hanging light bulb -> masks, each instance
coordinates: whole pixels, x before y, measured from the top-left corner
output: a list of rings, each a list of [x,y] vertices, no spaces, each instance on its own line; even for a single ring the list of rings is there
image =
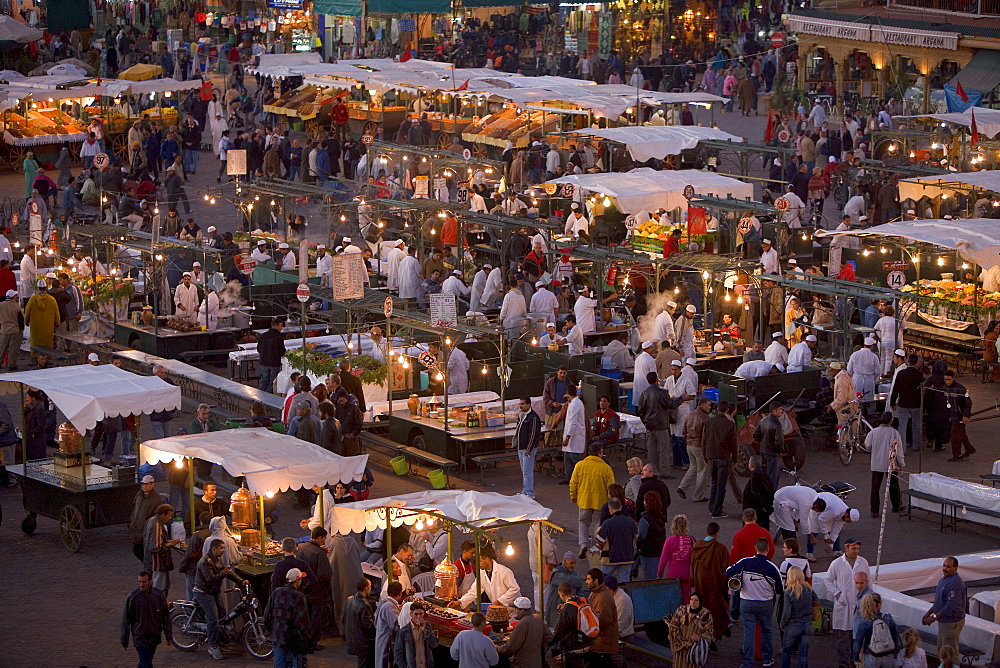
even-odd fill
[[[159,214],[159,209],[158,207],[154,207],[153,213],[157,215]]]
[[[679,291],[679,287],[675,287],[674,292],[675,294],[679,294],[680,290]]]
[[[880,247],[880,251],[882,254],[886,254],[888,251],[889,250],[885,247],[884,246]]]
[[[354,345],[353,341],[349,341],[347,344],[347,348],[350,350],[353,350],[354,346]]]
[[[209,200],[209,196],[207,193],[203,195],[203,200],[207,202]]]
[[[446,346],[447,345],[451,345],[452,341],[451,341],[450,337],[446,337],[444,342]]]
[[[272,199],[270,202],[270,206],[272,206],[272,207],[276,205],[276,201]]]
[[[944,266],[945,262],[943,257],[938,257],[937,261],[937,265],[940,266]]]
[[[488,369],[487,366],[483,366],[481,370],[481,372],[484,376],[485,375],[488,373]]]
[[[271,490],[269,490],[265,492],[265,497],[269,499],[273,498],[275,496],[275,492]]]
[[[868,257],[871,253],[870,249],[865,248],[862,254],[863,254],[864,257]]]
[[[259,195],[255,195],[254,198],[255,201],[259,201],[260,198]]]
[[[969,267],[968,263],[962,263],[961,267],[964,271],[964,269],[968,269]]]
[[[415,524],[415,529],[419,531],[423,529],[424,527],[424,522],[422,517],[421,517],[419,518],[418,518]]]
[[[399,355],[398,362],[401,364],[405,362],[405,358],[403,354]]]
[[[743,296],[742,295],[738,295],[737,298],[737,304],[743,304],[744,302]]]
[[[174,464],[176,469],[181,469],[184,467],[184,463],[183,459],[177,458],[179,459],[176,459]]]
[[[704,280],[708,280],[710,278],[710,274],[707,270],[702,272],[702,277]]]
[[[515,552],[512,542],[508,541],[508,543],[505,550],[505,554],[508,556],[513,556]]]
[[[538,341],[537,338],[533,337],[531,340],[531,344],[534,345],[538,345]]]
[[[409,365],[408,361],[405,361],[405,359],[402,363],[402,368],[404,369],[408,369],[410,365]]]
[[[437,381],[442,381],[444,378],[443,373],[439,371],[435,377]]]
[[[602,202],[603,206],[608,207],[611,205],[611,201],[609,197],[605,196]]]
[[[731,297],[728,291],[727,291],[725,295],[724,299],[726,302],[730,302],[731,301]]]
[[[209,200],[210,204],[214,205],[216,203],[216,199],[213,197]]]

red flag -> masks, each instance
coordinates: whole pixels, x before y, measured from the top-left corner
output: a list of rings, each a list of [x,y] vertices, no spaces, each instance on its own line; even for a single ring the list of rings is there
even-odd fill
[[[957,94],[963,102],[969,102],[969,98],[967,94],[964,90],[960,81],[956,82],[956,92]]]
[[[974,145],[978,143],[979,139],[979,135],[974,113],[974,108],[973,106],[971,116],[971,144]]]
[[[457,91],[467,90],[471,79],[467,79],[461,86],[455,89]]]
[[[399,62],[406,62],[411,59],[412,55],[412,42],[408,42],[405,51],[401,54]]]

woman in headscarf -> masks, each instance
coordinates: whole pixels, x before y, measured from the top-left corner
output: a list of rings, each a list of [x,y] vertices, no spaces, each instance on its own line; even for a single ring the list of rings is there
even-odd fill
[[[798,343],[802,340],[804,328],[794,321],[804,319],[805,312],[801,307],[798,297],[792,296],[788,299],[785,311],[784,328],[785,337],[788,342],[789,347]]]
[[[670,647],[673,654],[673,668],[694,668],[705,664],[690,662],[689,656],[694,645],[703,640],[708,643],[713,643],[713,621],[711,612],[702,605],[701,596],[696,592],[691,592],[687,604],[679,607],[668,622],[669,630]]]
[[[215,539],[223,540],[225,544],[225,550],[222,556],[223,563],[227,566],[236,566],[242,559],[236,540],[230,532],[224,516],[220,516],[211,519],[209,524],[210,536],[205,542],[208,546]]]
[[[25,197],[26,199],[31,197],[33,187],[33,183],[37,175],[38,166],[33,151],[28,151],[23,162],[23,168],[25,179]]]
[[[72,179],[71,166],[71,157],[68,145],[64,144],[60,151],[59,156],[55,164],[55,168],[59,171],[57,181],[58,185],[63,186],[69,184]]]

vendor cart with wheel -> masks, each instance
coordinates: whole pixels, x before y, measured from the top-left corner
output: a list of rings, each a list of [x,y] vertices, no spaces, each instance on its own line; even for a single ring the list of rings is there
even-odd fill
[[[59,449],[49,457],[39,457],[37,451],[29,454],[27,429],[22,429],[21,464],[6,467],[20,484],[26,516],[20,528],[27,534],[35,533],[38,515],[58,520],[61,540],[67,549],[75,553],[82,549],[85,529],[128,523],[133,500],[139,489],[135,456],[123,456],[121,465],[110,467],[95,464],[83,445],[83,435],[105,418],[180,409],[181,389],[154,376],[143,377],[110,365],[97,366],[79,365],[0,374],[0,392],[7,394],[20,392],[23,406],[27,387],[36,401],[51,401],[68,421],[59,427]],[[22,412],[22,425],[27,423]]]

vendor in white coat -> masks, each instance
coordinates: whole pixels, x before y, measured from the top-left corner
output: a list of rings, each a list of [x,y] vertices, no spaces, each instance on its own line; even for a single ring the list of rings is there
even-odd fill
[[[471,290],[462,279],[463,273],[456,268],[449,277],[444,280],[441,290],[441,294],[450,294],[455,296],[458,302],[464,302],[470,294]]]
[[[545,281],[540,280],[535,283],[536,290],[531,299],[529,312],[534,313],[545,314],[547,322],[555,322],[557,312],[559,305],[558,299],[552,292],[547,289]]]
[[[774,512],[771,518],[782,531],[782,539],[796,538],[796,532],[800,530],[807,535],[815,532],[811,522],[811,510],[818,493],[812,488],[808,486],[795,484],[780,488],[775,492],[773,504]],[[812,542],[808,544],[809,555],[812,556]]]
[[[197,315],[200,300],[197,287],[192,283],[192,276],[190,272],[184,272],[182,276],[182,280],[176,288],[174,294],[175,312],[178,317],[193,323]]]
[[[568,353],[571,355],[582,355],[585,347],[583,330],[578,323],[575,315],[569,314],[565,323],[566,332],[565,341],[568,346]]]
[[[579,327],[581,327],[584,334],[592,333],[596,331],[596,316],[597,300],[591,297],[591,293],[590,288],[585,286],[578,289],[578,296],[574,304],[574,313]]]
[[[208,330],[215,330],[218,326],[218,318],[220,314],[220,303],[218,293],[210,288],[206,288],[207,293],[205,298],[198,309],[197,316],[197,322],[202,325],[206,325]]]
[[[683,439],[684,424],[691,411],[691,401],[697,396],[697,385],[692,383],[690,379],[683,374],[683,363],[679,360],[672,360],[671,365],[672,375],[664,382],[664,387],[669,393],[671,398],[681,398],[686,401],[676,408],[676,420],[670,427],[672,439]]]
[[[581,236],[581,232],[589,235],[589,221],[583,214],[580,209],[580,204],[574,201],[571,205],[571,212],[566,220],[564,232],[566,236],[570,236],[575,238]]]
[[[566,396],[568,401],[566,417],[564,422],[562,450],[564,457],[565,478],[570,479],[576,464],[584,459],[586,452],[586,444],[587,424],[586,407],[579,394],[576,386],[571,383],[567,387]],[[581,536],[581,542],[587,539]]]
[[[881,373],[882,365],[878,355],[873,350],[876,344],[875,339],[869,336],[864,339],[864,347],[852,354],[849,359],[847,366],[847,372],[851,375],[856,392],[863,394],[862,400],[872,400],[875,391],[877,379]]]
[[[771,240],[766,238],[762,240],[762,248],[760,261],[763,268],[763,273],[768,274],[781,275],[780,261],[777,250],[773,249]]]
[[[856,574],[861,573],[870,574],[869,565],[866,559],[860,555],[860,541],[845,545],[845,553],[832,561],[824,577],[825,586],[829,595],[833,600],[832,624],[837,648],[838,664],[849,665],[853,663],[852,637],[855,618],[859,603],[854,579]]]
[[[894,349],[900,344],[900,338],[905,324],[901,321],[897,323],[894,316],[896,310],[891,306],[887,305],[882,308],[882,316],[873,326],[879,342],[880,350],[879,354],[881,361],[881,374],[886,376],[890,375],[892,368],[892,357]]]
[[[279,244],[278,249],[283,252],[280,265],[280,269],[286,271],[295,270],[297,266],[295,253],[291,251],[289,245],[283,242]]]
[[[328,253],[325,245],[321,244],[317,246],[316,267],[316,275],[320,278],[320,282],[321,287],[331,287],[332,269],[333,265],[332,256]]]
[[[311,518],[300,520],[300,528],[311,530],[322,525],[329,532],[333,531],[332,524],[334,501],[331,492],[327,489],[314,485],[311,490],[317,494],[321,494],[322,502],[322,522],[321,519],[320,498],[317,498],[317,502],[313,505]]]
[[[496,308],[500,303],[503,296],[503,274],[500,267],[493,267],[487,277],[482,297],[482,302],[483,310],[487,309]]]
[[[401,263],[407,256],[405,244],[402,240],[396,240],[392,249],[387,252],[386,263],[387,285],[389,290],[398,290],[399,286],[399,268]]]
[[[674,316],[677,306],[676,302],[671,300],[666,302],[665,309],[656,316],[654,324],[655,336],[655,341],[669,341],[672,345],[675,341]]]
[[[409,248],[409,254],[399,263],[398,284],[399,297],[403,299],[416,299],[418,291],[422,280],[420,263],[415,256],[416,248]]]
[[[27,249],[21,259],[19,277],[20,281],[19,290],[19,297],[24,300],[28,299],[34,295],[37,277],[37,270],[34,258],[37,251],[32,247]]]
[[[448,382],[447,387],[448,394],[463,394],[469,392],[469,375],[470,363],[466,354],[461,348],[456,346],[451,349],[448,357],[447,366],[447,378]]]
[[[481,549],[478,575],[484,602],[496,603],[511,607],[515,599],[521,596],[520,589],[511,569],[494,560],[496,556],[494,547],[486,547]],[[449,607],[467,609],[476,602],[477,590],[475,583],[477,573],[469,573],[463,582],[463,587],[468,584],[468,590],[458,601],[450,602]]]
[[[793,346],[788,355],[787,370],[790,373],[802,372],[803,368],[812,364],[812,352],[817,344],[817,337],[811,334],[806,336],[805,340]]]
[[[656,373],[656,363],[654,358],[650,352],[656,344],[652,341],[645,341],[641,343],[642,351],[635,359],[634,368],[634,375],[632,399],[632,406],[637,408],[642,392],[650,386],[647,380],[647,374],[651,372]]]
[[[516,280],[510,282],[507,293],[504,296],[499,317],[507,333],[508,337],[516,338],[518,334],[517,328],[522,321],[521,318],[527,311],[527,305],[523,294],[518,288]]]
[[[482,267],[474,276],[472,283],[470,295],[470,309],[475,310],[483,308],[482,301],[483,295],[486,288],[487,279],[492,269],[492,265],[485,263]]]
[[[251,259],[260,264],[267,262],[273,259],[271,255],[267,253],[267,242],[263,240],[259,240],[255,248],[250,254]]]
[[[676,319],[674,326],[676,338],[675,345],[685,358],[691,357],[695,357],[694,334],[693,322],[697,309],[693,304],[688,304],[681,316]]]
[[[786,346],[783,332],[772,332],[772,342],[765,351],[764,361],[773,364],[779,364],[787,365],[789,354],[788,348]]]
[[[861,518],[858,510],[850,508],[843,499],[830,492],[819,492],[811,510],[810,519],[814,533],[835,550],[841,550],[840,535],[845,523],[856,522]]]

